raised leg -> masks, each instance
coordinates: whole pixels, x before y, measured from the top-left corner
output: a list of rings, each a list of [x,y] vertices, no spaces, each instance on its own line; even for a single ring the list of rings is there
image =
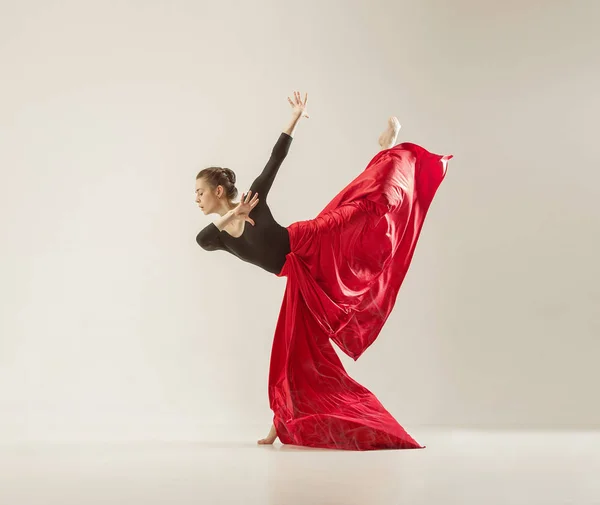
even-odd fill
[[[381,134],[379,138],[379,144],[382,150],[388,149],[396,145],[397,138],[400,130],[401,126],[398,119],[394,115],[388,119],[388,124],[385,130]]]

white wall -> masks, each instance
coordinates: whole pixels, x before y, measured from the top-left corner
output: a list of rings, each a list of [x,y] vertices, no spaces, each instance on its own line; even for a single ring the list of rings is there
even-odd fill
[[[309,92],[310,120],[299,125],[290,153],[270,194],[271,208],[282,224],[312,217],[377,153],[377,139],[389,114],[398,115],[404,127],[400,138],[455,157],[431,210],[395,310],[376,344],[356,364],[344,358],[350,374],[375,392],[397,419],[418,438],[417,424],[440,424],[525,426],[600,425],[598,317],[599,176],[599,45],[595,2],[550,2],[406,1],[210,2],[183,1],[63,2],[0,1],[0,138],[2,261],[0,265],[0,440],[200,439],[264,435],[269,425],[267,378],[271,341],[285,282],[224,253],[205,253],[195,243],[195,234],[209,222],[194,205],[194,179],[198,170],[213,163],[234,168],[244,190],[262,168],[290,113],[286,97],[295,89]]]

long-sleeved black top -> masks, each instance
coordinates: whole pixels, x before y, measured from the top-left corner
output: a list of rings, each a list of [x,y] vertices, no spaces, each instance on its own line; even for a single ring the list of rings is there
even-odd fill
[[[249,215],[255,222],[254,226],[246,222],[243,234],[237,238],[230,235],[226,230],[220,230],[212,223],[205,227],[196,237],[197,242],[204,250],[224,250],[271,273],[279,274],[285,262],[286,256],[290,251],[289,236],[287,229],[276,222],[267,204],[267,197],[276,175],[289,150],[292,140],[291,136],[281,133],[268,161],[261,174],[255,179],[250,188],[252,194],[258,193],[259,202]]]

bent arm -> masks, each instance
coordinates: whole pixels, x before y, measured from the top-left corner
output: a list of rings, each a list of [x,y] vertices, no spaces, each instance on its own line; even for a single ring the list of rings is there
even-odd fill
[[[201,247],[205,250],[210,251],[224,249],[224,246],[219,235],[220,231],[214,223],[211,223],[199,232],[196,238],[196,241],[200,247]]]

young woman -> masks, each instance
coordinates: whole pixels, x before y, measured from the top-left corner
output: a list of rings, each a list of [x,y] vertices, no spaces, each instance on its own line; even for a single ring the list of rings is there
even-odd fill
[[[196,202],[205,214],[219,214],[219,218],[204,228],[197,236],[197,242],[205,250],[224,250],[275,275],[287,278],[286,289],[274,337],[269,378],[269,400],[274,416],[270,434],[258,444],[272,444],[278,436],[283,443],[316,447],[358,450],[421,447],[397,422],[372,393],[349,377],[331,344],[331,339],[355,361],[375,340],[392,309],[399,289],[410,263],[427,210],[445,175],[449,156],[435,155],[414,144],[406,143],[395,145],[401,124],[392,116],[379,139],[380,150],[363,172],[346,186],[315,219],[297,222],[285,228],[275,220],[267,203],[267,198],[276,175],[289,150],[297,123],[307,117],[307,98],[295,91],[293,100],[287,97],[292,109],[292,120],[281,134],[262,173],[255,179],[248,192],[236,203],[235,173],[228,168],[212,167],[203,170],[196,176]]]

